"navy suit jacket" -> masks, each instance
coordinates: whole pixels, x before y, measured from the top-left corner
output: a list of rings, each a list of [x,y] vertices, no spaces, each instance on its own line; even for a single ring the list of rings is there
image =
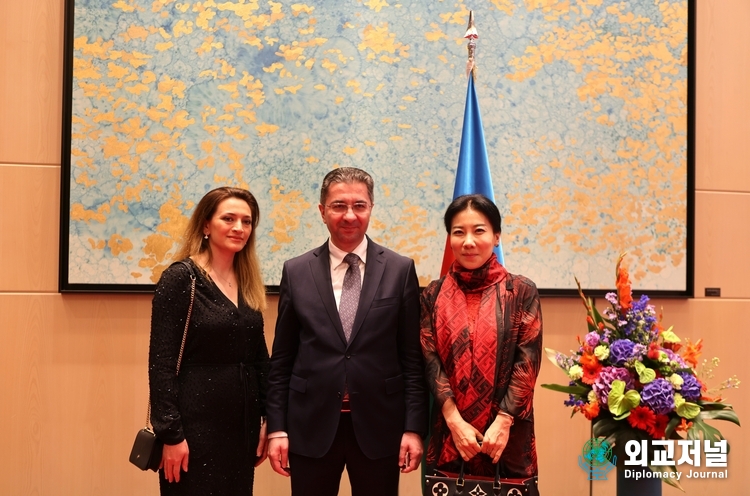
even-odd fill
[[[419,334],[420,328],[419,286],[413,261],[374,243],[368,238],[367,258],[360,299],[350,341],[346,342],[332,288],[328,243],[286,262],[283,268],[267,399],[268,432],[285,431],[289,434],[289,450],[296,454],[316,458],[325,455],[331,447],[338,427],[345,381],[350,395],[351,416],[357,440],[364,454],[372,459],[398,455],[402,435],[406,430],[426,435],[428,402]]]

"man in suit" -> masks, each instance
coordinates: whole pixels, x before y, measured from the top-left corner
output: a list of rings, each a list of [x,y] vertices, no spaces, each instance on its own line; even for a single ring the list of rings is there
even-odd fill
[[[366,234],[374,201],[374,187],[372,177],[363,170],[345,167],[328,172],[322,184],[319,211],[331,237],[323,245],[285,263],[283,268],[267,398],[269,458],[275,472],[291,477],[292,496],[328,496],[337,495],[343,470],[346,465],[354,496],[397,496],[399,472],[407,473],[417,469],[423,453],[422,436],[426,433],[428,404],[419,336],[419,286],[413,261],[374,243]]]

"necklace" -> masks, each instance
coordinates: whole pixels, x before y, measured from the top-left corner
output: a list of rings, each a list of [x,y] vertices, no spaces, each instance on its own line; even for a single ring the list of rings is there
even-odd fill
[[[233,287],[231,282],[226,279],[223,277],[217,272],[212,269],[209,271],[219,278],[231,288]]]

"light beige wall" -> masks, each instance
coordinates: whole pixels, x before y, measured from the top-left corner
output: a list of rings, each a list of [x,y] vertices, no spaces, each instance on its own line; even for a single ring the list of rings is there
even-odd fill
[[[155,495],[157,483],[153,473],[141,473],[126,461],[134,433],[143,423],[146,395],[146,363],[150,298],[146,295],[59,295],[57,285],[60,175],[63,0],[29,0],[25,2],[0,1],[0,424],[3,428],[0,455],[0,495]],[[745,0],[701,0],[698,7],[696,166],[696,299],[662,301],[665,318],[683,337],[706,338],[706,357],[717,355],[723,359],[717,379],[734,374],[747,380],[747,317],[750,313],[750,264],[744,252],[750,244],[750,169],[744,160],[750,153],[750,29],[750,3]],[[561,395],[538,388],[536,402],[541,487],[545,495],[588,494],[588,484],[576,458],[588,434],[588,424],[580,416],[570,420]],[[689,495],[718,490],[725,494],[743,494],[750,485],[750,472],[741,468],[750,465],[750,431],[726,424],[719,426],[732,443],[729,481],[691,481],[685,484]],[[577,300],[544,299],[545,346],[567,351],[583,331],[581,305]],[[257,495],[288,495],[288,481],[272,474],[266,463],[257,473]],[[742,390],[728,394],[742,419],[750,420],[750,401]],[[403,477],[401,495],[418,495],[419,476]],[[560,373],[545,362],[539,383],[561,381]],[[614,495],[614,484],[599,482],[593,486],[596,496]],[[704,287],[722,287],[722,299],[702,298]],[[273,297],[266,318],[269,343],[275,317]],[[668,487],[664,494],[679,494]]]

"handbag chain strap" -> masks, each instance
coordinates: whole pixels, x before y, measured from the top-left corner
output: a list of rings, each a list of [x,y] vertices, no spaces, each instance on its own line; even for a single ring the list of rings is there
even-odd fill
[[[188,329],[195,297],[196,277],[189,263],[183,261],[179,261],[187,267],[190,273],[191,283],[191,292],[190,301],[181,343],[176,366],[176,375],[179,375]],[[149,397],[146,420],[146,428],[148,429],[151,425],[150,415],[151,413],[150,390],[149,391]]]

